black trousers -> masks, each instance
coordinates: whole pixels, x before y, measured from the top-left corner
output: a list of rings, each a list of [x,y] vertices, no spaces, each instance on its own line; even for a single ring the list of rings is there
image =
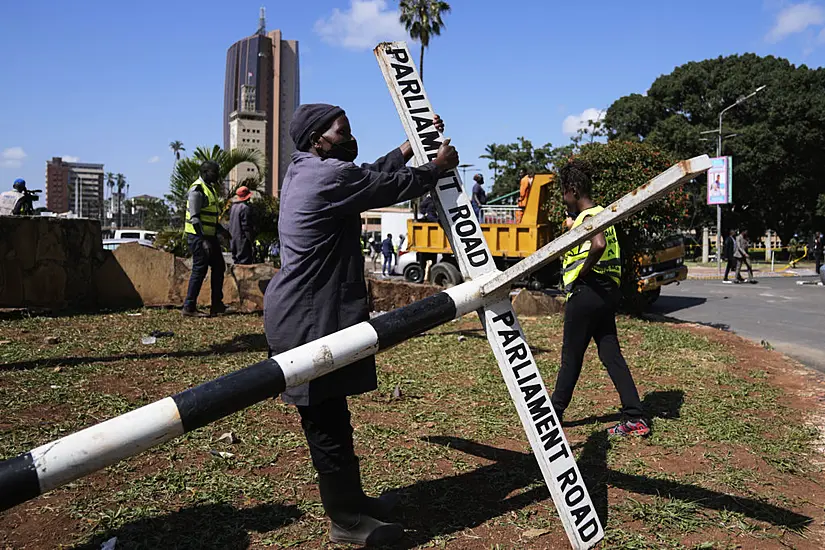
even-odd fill
[[[211,305],[216,306],[223,303],[223,294],[222,289],[224,280],[225,264],[221,251],[220,242],[216,236],[206,237],[191,234],[187,234],[187,240],[192,256],[192,267],[187,294],[184,304],[184,308],[190,311],[196,309],[198,297],[204,280],[207,274],[207,270],[211,267],[212,271],[211,280]],[[209,240],[212,245],[210,254],[203,249],[203,240]]]
[[[317,404],[306,406],[297,406],[301,419],[301,423],[306,437],[314,467],[319,474],[332,474],[347,470],[357,465],[357,459],[354,451],[353,436],[353,429],[350,421],[351,417],[345,396],[330,398]]]
[[[731,256],[727,260],[727,262],[724,275],[724,280],[727,280],[730,273],[732,270],[735,274],[736,264],[736,259]]]
[[[580,284],[574,287],[572,294],[566,303],[561,364],[551,401],[558,414],[563,413],[570,403],[575,386],[580,376],[585,352],[591,339],[595,339],[598,349],[599,357],[606,369],[621,399],[623,417],[633,419],[643,417],[644,413],[635,383],[620,348],[615,320],[615,313],[619,298],[619,289],[610,292],[592,287],[586,284]]]

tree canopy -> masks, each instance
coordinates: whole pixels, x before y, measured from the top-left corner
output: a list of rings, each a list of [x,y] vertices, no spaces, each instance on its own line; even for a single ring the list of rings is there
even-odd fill
[[[490,160],[488,168],[494,171],[494,184],[492,189],[491,198],[498,197],[519,189],[519,183],[522,172],[537,173],[547,173],[552,171],[559,160],[568,156],[574,151],[574,145],[555,148],[549,143],[539,147],[534,147],[531,141],[520,136],[515,143],[501,144],[492,143],[485,148],[485,153],[480,157]]]
[[[767,229],[775,230],[786,243],[795,232],[808,232],[824,220],[817,217],[816,206],[825,189],[825,164],[821,160],[825,145],[825,69],[811,69],[803,65],[798,67],[784,59],[745,54],[687,63],[656,79],[645,95],[633,94],[618,99],[608,109],[604,122],[610,140],[644,141],[668,151],[680,159],[706,153],[714,156],[716,149],[716,133],[705,133],[717,129],[719,112],[762,85],[768,86],[763,91],[727,111],[723,119],[723,136],[731,136],[723,141],[723,155],[733,156],[733,205],[725,208],[726,225],[748,228],[756,235]],[[704,190],[694,192],[693,201],[697,216],[703,223],[714,224],[715,212],[704,204]]]

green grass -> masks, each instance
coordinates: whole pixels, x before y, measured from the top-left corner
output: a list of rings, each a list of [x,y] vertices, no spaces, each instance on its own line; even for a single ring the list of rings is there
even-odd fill
[[[620,317],[618,324],[624,351],[647,407],[654,413],[654,434],[647,440],[608,441],[604,433],[618,407],[618,397],[592,348],[566,419],[575,425],[565,428],[597,508],[607,522],[604,548],[757,548],[768,542],[799,548],[818,548],[813,518],[822,516],[823,477],[811,458],[814,431],[773,384],[771,372],[758,362],[738,361],[730,349],[697,333],[662,324]],[[401,519],[411,531],[403,547],[488,548],[566,548],[566,538],[478,322],[468,316],[379,355],[379,390],[350,400],[366,491],[400,490],[402,496]],[[276,400],[270,400],[106,469],[0,515],[0,548],[99,548],[101,542],[117,535],[119,548],[321,548],[326,544],[326,526],[304,440],[294,409]],[[175,311],[143,310],[134,312],[52,318],[30,317],[0,321],[0,366],[0,455],[5,458],[264,358],[261,317],[253,315],[182,320]],[[559,364],[562,319],[524,320],[524,326],[547,385],[552,386]],[[154,329],[175,331],[175,336],[144,347],[139,338]],[[234,446],[215,440],[229,430],[241,439]],[[232,452],[233,458],[216,458],[211,450]],[[45,336],[59,336],[59,345],[43,344]],[[523,535],[537,529],[549,530],[534,539]],[[391,399],[394,387],[401,386],[402,399]]]

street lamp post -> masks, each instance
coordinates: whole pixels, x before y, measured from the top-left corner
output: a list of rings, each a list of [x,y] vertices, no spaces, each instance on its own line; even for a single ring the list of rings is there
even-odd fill
[[[718,118],[717,143],[716,157],[722,157],[722,125],[723,115],[729,110],[737,106],[756,95],[759,92],[766,88],[766,85],[762,85],[748,95],[741,97],[734,103],[720,111]],[[722,212],[721,205],[717,204],[717,230],[716,243],[717,269],[720,276],[722,272],[721,258],[722,242],[721,234],[722,232]],[[734,137],[732,133],[729,137]]]
[[[468,169],[474,167],[474,164],[461,164],[458,166],[462,171],[462,180],[466,186],[466,174]],[[480,170],[478,169],[473,168],[470,172],[480,172]]]

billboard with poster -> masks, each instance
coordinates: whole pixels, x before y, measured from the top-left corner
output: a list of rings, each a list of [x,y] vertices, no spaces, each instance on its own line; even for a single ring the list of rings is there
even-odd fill
[[[707,173],[707,205],[718,205],[732,203],[732,157],[728,156],[711,158],[711,167]]]

